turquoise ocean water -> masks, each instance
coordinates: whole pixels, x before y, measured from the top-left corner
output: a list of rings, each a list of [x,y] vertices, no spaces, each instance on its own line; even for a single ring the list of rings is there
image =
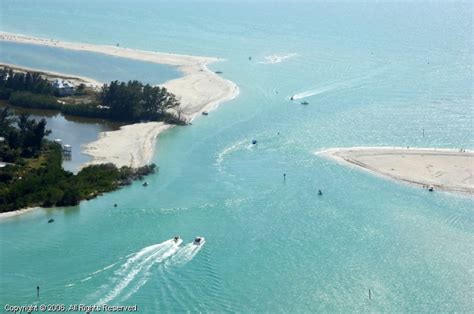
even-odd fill
[[[472,3],[357,3],[177,1],[45,1],[1,1],[1,30],[63,40],[101,44],[120,44],[131,48],[220,57],[227,60],[210,66],[240,86],[240,96],[187,127],[175,128],[160,136],[154,160],[160,167],[159,173],[146,179],[150,185],[145,188],[139,183],[72,208],[43,210],[0,222],[1,263],[0,304],[48,304],[137,304],[144,314],[162,311],[347,312],[351,311],[473,312],[474,221],[472,197],[439,192],[431,194],[421,189],[381,179],[315,156],[314,152],[325,148],[351,146],[401,146],[473,148],[473,20]],[[206,237],[206,242],[198,251],[188,244],[197,234]],[[179,249],[166,241],[178,233],[185,241]],[[41,299],[36,299],[36,285],[41,287]],[[290,95],[298,95],[298,102],[289,102]],[[318,188],[324,191],[322,198],[315,195]],[[50,216],[56,220],[53,224],[45,223]],[[259,143],[254,147],[250,143],[254,137]],[[303,100],[310,102],[308,106],[298,105]]]

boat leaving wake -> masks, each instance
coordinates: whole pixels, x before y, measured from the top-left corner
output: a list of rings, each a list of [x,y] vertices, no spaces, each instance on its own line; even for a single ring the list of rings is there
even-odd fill
[[[296,56],[296,53],[290,53],[292,54],[282,55],[277,55],[275,54],[267,56],[264,57],[265,60],[264,61],[260,61],[259,63],[264,64],[275,64],[283,62],[285,60],[293,57]]]
[[[191,242],[180,248],[172,257],[167,260],[164,264],[165,267],[176,266],[183,266],[192,260],[199,252],[202,248],[204,246],[205,242],[199,245],[197,245],[192,242]]]
[[[149,246],[132,255],[115,272],[110,284],[102,286],[102,290],[105,295],[96,304],[105,304],[123,295],[123,300],[127,299],[138,291],[143,285],[147,283],[150,277],[151,273],[150,271],[153,266],[162,262],[177,252],[182,241],[180,238],[176,243],[173,238],[161,243]],[[99,290],[99,296],[101,293]]]
[[[336,82],[332,84],[322,86],[310,90],[295,94],[289,99],[293,100],[297,100],[312,96],[313,96],[334,90],[344,88],[352,88],[358,85],[363,84],[366,79],[369,79],[382,73],[387,69],[387,67],[383,67],[365,75],[355,78],[347,80]]]

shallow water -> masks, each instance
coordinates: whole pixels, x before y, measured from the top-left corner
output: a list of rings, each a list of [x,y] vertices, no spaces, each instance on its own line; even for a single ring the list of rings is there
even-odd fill
[[[128,1],[113,1],[114,5],[89,1],[67,2],[58,7],[53,1],[30,3],[3,1],[2,30],[64,40],[94,43],[120,42],[134,48],[222,57],[227,61],[211,65],[240,86],[240,96],[187,127],[173,128],[160,137],[154,161],[161,167],[159,173],[147,178],[148,188],[138,183],[73,208],[43,210],[0,222],[2,279],[0,302],[13,304],[42,303],[85,303],[138,304],[141,312],[180,311],[351,312],[355,311],[474,312],[472,297],[473,231],[473,199],[462,195],[426,191],[373,176],[315,156],[314,152],[324,148],[350,146],[403,146],[473,148],[472,33],[472,5],[464,3],[342,4],[315,3],[163,2],[142,1],[132,7]],[[194,256],[185,248],[197,235],[206,237],[206,244]],[[166,242],[177,233],[185,240],[177,250]],[[41,285],[41,300],[35,300],[35,285]],[[291,95],[300,95],[298,101],[288,101]],[[318,188],[324,191],[323,197],[316,196]],[[55,223],[47,224],[48,217],[54,217]]]

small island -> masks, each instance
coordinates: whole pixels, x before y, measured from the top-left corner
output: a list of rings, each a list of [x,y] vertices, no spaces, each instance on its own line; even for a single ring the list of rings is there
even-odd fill
[[[474,195],[474,152],[463,149],[457,149],[416,148],[406,147],[402,148],[374,147],[354,147],[352,148],[338,148],[317,152],[318,155],[324,156],[337,161],[345,165],[351,165],[363,170],[400,181],[417,185],[432,190],[438,189],[442,190],[460,192]]]
[[[80,200],[93,198],[102,193],[114,190],[146,175],[155,172],[156,164],[147,165],[142,161],[137,164],[126,165],[105,161],[95,164],[87,165],[75,175],[62,169],[63,147],[59,144],[44,138],[50,133],[44,119],[37,121],[24,114],[14,117],[8,106],[0,110],[0,212],[7,212],[33,206],[49,207],[77,205]],[[145,85],[137,81],[122,82],[114,81],[99,88],[89,87],[83,83],[77,86],[64,79],[54,79],[46,74],[4,67],[0,71],[0,99],[8,104],[25,108],[51,109],[71,115],[98,118],[129,123],[144,121],[160,121],[148,123],[167,123],[167,125],[185,125],[186,121],[179,108],[179,104],[175,96],[162,87]]]

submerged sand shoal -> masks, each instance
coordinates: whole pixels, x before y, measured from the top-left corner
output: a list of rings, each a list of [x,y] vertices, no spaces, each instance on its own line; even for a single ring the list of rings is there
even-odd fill
[[[352,148],[338,148],[317,152],[317,154],[330,158],[347,165],[352,165],[364,170],[397,180],[426,187],[431,185],[438,189],[462,192],[470,194],[474,194],[474,153],[471,151],[448,149],[420,148],[396,148],[374,147],[354,147]]]
[[[232,82],[223,78],[208,69],[207,65],[213,62],[221,61],[221,59],[215,58],[192,56],[131,49],[114,46],[64,42],[58,40],[37,38],[24,35],[0,32],[0,40],[29,44],[42,45],[73,50],[99,53],[119,57],[175,66],[183,73],[182,77],[167,82],[162,85],[172,93],[176,95],[181,104],[182,113],[188,120],[192,120],[204,111],[210,111],[214,109],[221,103],[232,99],[238,95],[238,87]],[[117,131],[108,132],[100,135],[98,140],[83,147],[85,152],[93,157],[91,164],[111,162],[120,167],[124,165],[138,167],[149,163],[154,150],[156,137],[170,126],[166,125],[153,123],[143,123],[126,126]],[[95,81],[85,78],[79,78],[88,81]]]

